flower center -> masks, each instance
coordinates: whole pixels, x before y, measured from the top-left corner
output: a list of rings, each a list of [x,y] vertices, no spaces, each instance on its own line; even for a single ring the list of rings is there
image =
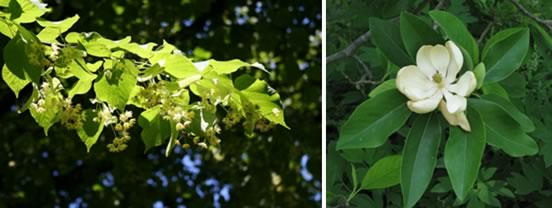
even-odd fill
[[[433,82],[435,82],[438,86],[439,88],[443,88],[444,86],[443,78],[440,73],[435,73],[432,77]]]

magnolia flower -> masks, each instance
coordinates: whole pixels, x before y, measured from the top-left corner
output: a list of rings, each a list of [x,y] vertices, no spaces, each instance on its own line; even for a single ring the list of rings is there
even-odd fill
[[[397,75],[396,83],[398,90],[409,98],[407,105],[410,110],[416,113],[422,114],[432,112],[438,107],[447,121],[454,126],[459,126],[466,131],[471,131],[470,125],[464,112],[467,106],[467,97],[474,91],[477,82],[473,71],[467,71],[457,81],[457,76],[463,64],[463,57],[461,52],[454,42],[448,41],[444,46],[439,44],[434,46],[426,45],[421,47],[418,51],[416,57],[416,66],[412,65],[406,66],[400,69]]]

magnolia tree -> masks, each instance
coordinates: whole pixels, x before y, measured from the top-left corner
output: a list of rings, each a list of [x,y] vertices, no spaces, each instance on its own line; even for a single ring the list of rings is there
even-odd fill
[[[438,159],[440,146],[444,145],[443,161],[450,181],[439,181],[441,189],[447,186],[451,187],[457,199],[456,206],[469,201],[478,202],[477,197],[482,198],[480,189],[498,189],[499,193],[508,196],[513,196],[512,192],[504,188],[504,184],[478,183],[477,190],[473,187],[477,180],[483,154],[487,144],[500,149],[512,157],[518,157],[538,154],[538,146],[535,140],[527,134],[535,130],[535,126],[530,118],[517,108],[509,99],[508,93],[498,83],[516,71],[525,59],[529,48],[529,28],[512,28],[498,32],[487,41],[481,51],[477,43],[462,21],[452,14],[444,11],[435,10],[429,12],[434,28],[420,17],[406,12],[401,13],[399,26],[390,21],[374,18],[370,18],[370,29],[373,41],[377,48],[398,70],[387,70],[385,77],[391,77],[371,91],[369,98],[357,107],[340,129],[338,142],[332,148],[348,151],[382,146],[391,135],[407,126],[406,139],[400,155],[385,156],[370,167],[362,178],[357,181],[357,172],[352,165],[352,179],[353,189],[346,200],[348,202],[362,190],[368,190],[385,188],[400,184],[400,188],[404,207],[413,207],[421,199],[431,182]],[[485,201],[490,204],[495,202]]]
[[[0,7],[4,8],[0,15],[0,32],[11,39],[3,51],[4,64],[1,76],[17,97],[22,89],[30,87],[32,92],[18,112],[22,113],[28,110],[47,136],[49,127],[57,123],[70,130],[75,130],[89,151],[105,130],[115,138],[107,147],[112,152],[124,151],[130,138],[129,129],[141,127],[141,137],[147,149],[167,143],[166,152],[167,157],[177,144],[185,148],[198,147],[216,152],[222,141],[218,136],[222,130],[240,124],[248,136],[255,136],[254,130],[265,132],[277,124],[286,127],[278,93],[264,81],[247,74],[232,78],[233,73],[244,67],[253,67],[266,71],[260,63],[252,64],[238,60],[223,61],[211,60],[198,61],[187,58],[183,52],[165,41],[160,45],[153,43],[140,44],[132,42],[130,36],[116,41],[108,39],[95,32],[67,32],[79,19],[78,15],[59,21],[49,21],[41,18],[50,8],[36,0],[0,0]],[[37,35],[23,26],[32,23],[38,23],[42,28]],[[81,104],[74,100],[84,100]]]

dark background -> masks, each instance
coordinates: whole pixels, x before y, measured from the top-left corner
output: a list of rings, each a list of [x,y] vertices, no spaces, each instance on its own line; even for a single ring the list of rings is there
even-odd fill
[[[106,131],[89,153],[74,131],[68,131],[56,124],[46,137],[27,111],[18,115],[15,111],[30,94],[29,85],[18,100],[4,82],[0,80],[0,207],[237,207],[318,207],[321,202],[321,48],[320,34],[321,22],[321,4],[320,0],[240,1],[185,0],[179,1],[160,0],[126,1],[76,1],[58,0],[45,2],[54,10],[43,17],[49,20],[59,20],[78,14],[81,18],[70,31],[86,32],[95,31],[110,39],[119,39],[129,36],[137,43],[154,42],[160,44],[165,40],[175,45],[190,56],[200,59],[212,58],[222,60],[237,58],[247,61],[258,61],[266,65],[272,73],[264,74],[253,70],[249,72],[266,79],[280,94],[285,107],[286,121],[291,130],[280,127],[251,139],[246,138],[241,130],[224,131],[221,137],[224,160],[217,161],[210,152],[177,148],[167,159],[164,155],[164,145],[153,149],[144,154],[144,146],[139,136],[139,127],[134,128],[133,137],[127,150],[121,153],[110,153],[106,147],[112,136]],[[24,25],[35,32],[39,31],[36,24]],[[4,46],[10,40],[2,35],[0,45]]]

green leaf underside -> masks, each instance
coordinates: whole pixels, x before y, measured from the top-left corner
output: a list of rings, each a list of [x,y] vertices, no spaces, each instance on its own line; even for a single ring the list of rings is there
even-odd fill
[[[479,113],[471,108],[468,108],[467,113],[467,117],[471,127],[471,132],[466,132],[458,127],[450,127],[450,134],[445,146],[444,159],[445,166],[451,181],[454,192],[459,200],[463,201],[471,191],[476,180],[481,163],[481,159],[485,148],[486,138],[485,127]]]
[[[367,172],[363,178],[361,186],[362,189],[380,189],[390,187],[399,184],[400,180],[400,175],[401,155],[391,155],[383,158],[376,162]]]
[[[37,40],[35,36],[24,28],[19,25],[19,31],[15,37],[9,41],[5,47],[3,56],[5,63],[7,67],[12,73],[20,79],[31,80],[36,83],[38,83],[42,72],[43,71],[42,66],[39,62],[40,58],[44,57],[43,52],[36,47],[41,47]],[[32,59],[38,61],[31,61],[31,57],[36,57]]]
[[[523,29],[513,33],[505,33],[497,34],[497,36],[502,36],[509,35],[505,37],[494,38],[496,39],[500,39],[488,46],[488,52],[484,56],[483,61],[487,69],[485,80],[485,83],[492,83],[500,81],[506,78],[521,66],[529,48],[529,29]]]
[[[536,142],[524,132],[522,128],[518,122],[512,118],[512,112],[507,112],[507,110],[500,105],[492,101],[484,99],[470,99],[469,104],[479,111],[483,116],[484,114],[483,120],[487,130],[487,142],[492,145],[502,149],[508,154],[515,157],[533,155],[538,152],[538,146]]]
[[[32,81],[26,79],[22,79],[15,75],[8,69],[6,65],[4,65],[2,69],[2,77],[8,86],[14,93],[17,99],[19,95],[20,91]]]
[[[448,37],[448,38],[454,42],[458,45],[466,49],[474,63],[478,63],[479,56],[479,52],[477,44],[475,40],[462,21],[452,14],[444,11],[435,10],[428,12],[431,17],[440,27]]]
[[[171,131],[170,122],[162,118],[160,114],[160,105],[142,112],[138,120],[138,125],[142,128],[141,137],[145,145],[145,153],[151,148],[163,144],[166,139],[171,135]]]
[[[389,21],[376,18],[370,18],[370,27],[373,40],[374,44],[380,49],[388,59],[396,65],[400,67],[412,64],[415,62],[407,53],[402,41],[399,27],[395,24]]]
[[[112,75],[109,79],[104,72],[94,84],[94,90],[98,99],[102,101],[106,102],[120,110],[124,110],[127,102],[129,100],[130,94],[136,84],[137,78],[137,70],[135,66],[128,60],[124,60],[124,61],[116,65],[114,69],[112,69]]]
[[[358,106],[341,128],[340,135],[337,145],[337,149],[350,149],[371,148],[380,146],[386,141],[389,136],[402,127],[412,112],[406,107],[407,98],[396,90],[388,90],[373,98],[367,100]]]
[[[440,113],[436,112],[429,114],[419,115],[416,119],[408,135],[403,151],[403,157],[401,167],[401,188],[405,207],[413,207],[422,196],[430,183],[437,160],[437,154],[442,132],[439,119]]]
[[[412,59],[415,60],[417,52],[420,47],[424,45],[429,45],[442,44],[443,40],[441,36],[428,25],[417,17],[411,14],[406,12],[402,12],[400,16],[400,31],[403,42],[405,46],[406,50]]]
[[[82,111],[83,119],[83,124],[81,128],[77,129],[77,133],[80,138],[85,145],[86,145],[87,151],[88,152],[90,152],[91,147],[96,143],[102,132],[104,127],[103,123],[100,121],[93,121],[93,120],[97,115],[97,113],[90,109],[89,109]]]

